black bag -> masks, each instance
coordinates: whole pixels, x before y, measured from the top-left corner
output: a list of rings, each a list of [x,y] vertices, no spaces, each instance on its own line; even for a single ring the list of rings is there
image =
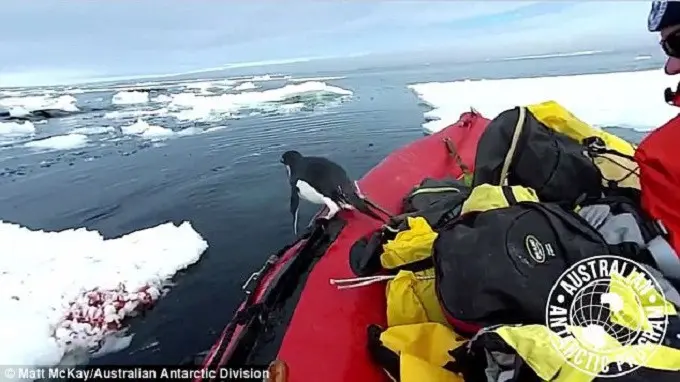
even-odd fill
[[[484,382],[493,381],[516,382],[540,382],[545,381],[536,375],[535,371],[498,334],[492,331],[482,331],[465,346],[461,346],[450,351],[449,354],[455,361],[446,365],[446,369],[460,374],[466,382]],[[593,378],[593,382],[605,382],[613,380],[623,382],[673,382],[678,380],[678,372],[653,369],[646,367],[642,367],[630,373],[615,378],[609,377],[599,377]],[[487,371],[493,371],[500,374],[494,376],[488,376]],[[670,347],[678,348],[674,346],[665,345]]]
[[[490,122],[479,140],[474,168],[473,187],[482,184],[502,185],[506,180],[508,185],[519,185],[534,188],[541,201],[560,203],[568,207],[572,207],[585,197],[599,197],[602,191],[602,177],[599,170],[588,155],[585,147],[570,138],[547,127],[539,121],[525,108],[516,107],[501,113]]]
[[[471,188],[462,181],[450,178],[438,179],[426,178],[403,198],[402,213],[411,216],[419,216],[424,218],[433,229],[443,225],[459,216],[463,204],[470,194]],[[355,275],[362,277],[376,274],[382,270],[380,259],[383,244],[390,240],[394,239],[397,233],[409,228],[406,218],[402,218],[356,241],[351,248],[349,256],[350,267]],[[393,274],[399,270],[390,270]]]
[[[467,333],[484,326],[503,324],[543,324],[545,320],[545,305],[553,284],[566,269],[576,262],[589,257],[610,254],[610,249],[600,234],[577,214],[565,210],[552,203],[520,202],[509,207],[464,214],[449,227],[441,230],[434,244],[433,257],[436,272],[435,287],[440,304],[450,323],[460,331]]]
[[[463,204],[470,194],[471,188],[462,181],[449,178],[439,179],[426,178],[404,198],[402,212],[423,217],[433,229],[443,225],[459,215]],[[403,224],[400,228],[407,228]]]

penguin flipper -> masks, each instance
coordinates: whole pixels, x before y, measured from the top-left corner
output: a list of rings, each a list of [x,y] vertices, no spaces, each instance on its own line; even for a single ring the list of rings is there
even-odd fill
[[[293,216],[293,223],[294,233],[297,237],[298,216],[299,204],[300,199],[298,194],[299,190],[296,185],[292,185],[291,189],[290,204],[290,211]]]

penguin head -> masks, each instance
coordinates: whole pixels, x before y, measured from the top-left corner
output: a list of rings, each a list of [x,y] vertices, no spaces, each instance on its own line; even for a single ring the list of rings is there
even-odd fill
[[[299,152],[294,150],[284,152],[281,157],[280,162],[289,167],[298,161],[303,156]]]

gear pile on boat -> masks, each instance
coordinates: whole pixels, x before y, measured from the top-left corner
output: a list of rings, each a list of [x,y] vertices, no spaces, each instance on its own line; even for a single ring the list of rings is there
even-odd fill
[[[370,356],[393,380],[405,382],[600,381],[617,375],[619,381],[680,381],[680,296],[675,288],[680,284],[680,258],[671,244],[664,223],[651,218],[641,206],[640,167],[633,157],[637,146],[602,130],[593,128],[553,101],[505,110],[487,125],[477,145],[474,163],[459,163],[463,176],[425,179],[404,198],[402,212],[392,222],[354,242],[348,258],[356,278],[330,280],[340,289],[354,289],[385,280],[387,326],[377,324],[364,328]]]

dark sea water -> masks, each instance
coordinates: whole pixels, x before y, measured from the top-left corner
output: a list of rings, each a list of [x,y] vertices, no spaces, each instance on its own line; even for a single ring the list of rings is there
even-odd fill
[[[259,267],[268,256],[293,238],[285,170],[277,160],[284,150],[295,149],[305,154],[327,156],[343,164],[351,175],[358,178],[396,148],[423,136],[421,125],[426,108],[406,86],[412,82],[449,81],[464,78],[499,78],[630,70],[659,67],[659,59],[634,60],[635,55],[628,53],[603,55],[463,64],[444,63],[333,70],[306,67],[294,76],[315,75],[346,77],[324,82],[355,92],[350,99],[335,103],[322,100],[300,112],[285,113],[273,112],[241,118],[212,121],[204,126],[227,126],[221,130],[166,140],[162,144],[94,136],[103,143],[72,150],[36,152],[11,144],[0,150],[0,219],[25,225],[33,229],[56,230],[83,226],[101,231],[106,237],[114,237],[169,221],[189,221],[210,245],[200,261],[179,277],[175,286],[146,316],[132,321],[133,342],[129,348],[100,358],[96,363],[177,363],[188,355],[208,348],[234,312],[243,297],[240,287],[247,276]],[[93,111],[61,119],[52,119],[46,126],[53,131],[66,131],[73,128],[103,126],[102,111]],[[112,109],[97,98],[109,99],[115,91],[105,90],[93,93],[74,94],[78,100],[96,108]],[[300,221],[307,221],[316,207],[303,204]],[[634,141],[643,136],[631,130],[616,131]],[[176,130],[203,123],[190,121],[183,125],[174,123]],[[160,115],[151,120],[165,126],[171,123]],[[109,120],[106,124],[115,127],[123,121]],[[271,81],[267,86],[282,86]]]

